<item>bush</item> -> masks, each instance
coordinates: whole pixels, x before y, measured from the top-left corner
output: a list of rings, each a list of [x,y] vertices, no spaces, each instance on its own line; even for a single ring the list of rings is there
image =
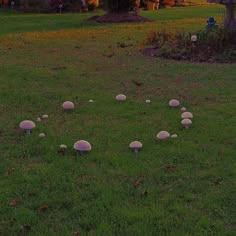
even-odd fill
[[[152,32],[148,34],[145,40],[145,45],[152,45],[156,50],[155,55],[159,57],[197,61],[236,61],[236,31],[234,32],[228,31],[222,28],[215,28],[208,30],[204,30],[193,33],[189,32],[185,32],[171,33],[164,30],[159,32]],[[197,41],[192,43],[191,39],[192,34],[197,36]]]

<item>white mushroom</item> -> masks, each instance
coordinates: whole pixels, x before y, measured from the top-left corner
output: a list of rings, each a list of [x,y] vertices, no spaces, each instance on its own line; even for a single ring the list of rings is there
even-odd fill
[[[188,129],[192,124],[192,121],[191,120],[186,118],[187,119],[183,119],[181,122],[181,124],[182,124],[184,128]]]
[[[39,136],[40,138],[44,138],[46,136],[45,133],[40,133]]]
[[[181,110],[183,112],[185,112],[187,109],[184,107],[182,107]]]
[[[73,102],[69,101],[65,101],[62,105],[62,106],[64,110],[65,111],[69,111],[73,110],[75,106]]]
[[[173,138],[177,138],[179,136],[177,134],[173,134],[169,137]]]
[[[38,116],[36,120],[38,121],[36,122],[38,122],[42,121],[41,120],[40,116],[39,118]]]
[[[82,140],[80,140],[74,143],[74,149],[81,154],[91,151],[91,145],[88,141]]]
[[[174,108],[179,106],[180,104],[180,102],[178,100],[174,99],[173,99],[169,101],[169,106]]]
[[[25,120],[23,121],[19,124],[19,126],[20,128],[26,131],[27,134],[30,134],[35,127],[35,123],[33,121],[29,120]]]
[[[48,119],[49,116],[46,114],[45,114],[41,116],[43,120],[44,119]]]
[[[65,144],[61,144],[60,147],[60,149],[65,150],[67,149],[67,146]]]
[[[151,100],[147,99],[146,102],[148,104],[152,103],[151,102]]]
[[[136,154],[138,154],[138,152],[142,147],[143,146],[141,142],[137,141],[132,141],[134,142],[131,142],[129,146],[135,153]]]
[[[120,102],[122,102],[126,100],[126,96],[122,94],[120,94],[116,96],[116,100]]]
[[[195,43],[197,40],[197,35],[192,35],[191,37],[191,41]]]
[[[167,131],[160,131],[156,136],[157,138],[161,140],[167,139],[171,136],[170,135]]]
[[[185,119],[189,119],[193,118],[193,114],[190,112],[185,112],[181,114],[181,118]]]
[[[95,102],[91,99],[90,98],[89,103],[93,103]]]

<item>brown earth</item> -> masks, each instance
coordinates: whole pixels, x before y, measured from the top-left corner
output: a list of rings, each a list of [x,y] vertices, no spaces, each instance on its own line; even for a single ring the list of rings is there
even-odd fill
[[[149,19],[138,15],[134,13],[107,13],[107,14],[100,16],[94,16],[88,19],[90,21],[94,21],[100,23],[116,23],[133,22],[135,23],[140,22],[149,22],[153,21]]]

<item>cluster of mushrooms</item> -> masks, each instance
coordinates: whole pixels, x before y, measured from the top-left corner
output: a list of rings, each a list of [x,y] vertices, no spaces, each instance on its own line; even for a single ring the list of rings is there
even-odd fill
[[[90,143],[88,141],[84,140],[80,140],[75,142],[73,147],[77,152],[81,154],[85,153],[90,152],[92,148]],[[181,123],[183,127],[183,128],[188,129],[191,127],[192,123],[193,114],[192,113],[187,111],[186,107],[182,107],[181,110],[182,114],[181,115],[182,120]],[[19,125],[20,128],[26,132],[26,134],[31,134],[33,130],[36,126],[34,122],[30,120],[23,120]],[[155,136],[160,140],[165,140],[171,138],[178,138],[177,134],[174,134],[170,135],[170,133],[166,131],[161,131]],[[138,154],[138,152],[143,146],[141,142],[136,140],[132,142],[131,142],[129,146],[131,150],[133,150],[135,154]],[[74,103],[70,101],[65,101],[62,105],[62,107],[65,112],[72,111],[75,107]],[[169,107],[174,108],[180,107],[180,103],[177,99],[173,99],[169,101]],[[125,101],[126,100],[126,96],[124,94],[120,94],[116,96],[116,100],[120,103]],[[38,123],[39,122],[44,119],[45,119],[49,118],[47,114],[45,114],[40,117],[37,118]],[[64,152],[67,148],[68,147],[64,144],[60,144],[60,150]],[[38,137],[43,138],[46,136],[44,133],[40,133]],[[93,103],[94,101],[89,99],[89,103]],[[147,104],[151,102],[150,100],[146,100]]]

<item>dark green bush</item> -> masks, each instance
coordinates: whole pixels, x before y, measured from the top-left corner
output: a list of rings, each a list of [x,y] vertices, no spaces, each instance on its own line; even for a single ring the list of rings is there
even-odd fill
[[[192,33],[190,32],[183,32],[171,33],[164,30],[159,32],[152,32],[148,34],[145,40],[145,44],[153,46],[156,50],[156,56],[167,58],[188,60],[199,61],[236,61],[236,32],[228,31],[222,28],[214,28],[209,30],[204,30]],[[192,43],[191,39],[192,34],[197,36],[197,41]]]

